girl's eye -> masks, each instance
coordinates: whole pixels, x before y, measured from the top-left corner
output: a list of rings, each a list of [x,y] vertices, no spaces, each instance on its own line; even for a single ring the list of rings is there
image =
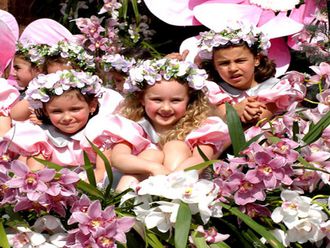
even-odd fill
[[[76,112],[80,111],[80,108],[72,108],[71,111]]]
[[[172,103],[177,103],[181,102],[181,99],[174,99],[173,98]]]
[[[150,100],[153,100],[151,101],[157,102],[161,102],[161,99],[159,98],[154,98]]]

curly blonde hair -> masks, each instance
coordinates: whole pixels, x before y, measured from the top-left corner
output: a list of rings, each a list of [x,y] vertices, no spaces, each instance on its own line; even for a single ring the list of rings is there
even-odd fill
[[[209,116],[214,112],[212,112],[213,108],[209,103],[207,97],[202,90],[189,89],[189,100],[185,114],[176,124],[174,128],[170,131],[163,137],[161,137],[159,144],[161,146],[167,142],[173,140],[184,140],[189,133],[193,130],[201,126],[203,122]],[[127,96],[121,106],[120,110],[120,114],[129,119],[134,121],[138,121],[144,118],[149,119],[145,112],[143,105],[141,104],[141,100],[144,94],[144,91],[137,91]]]

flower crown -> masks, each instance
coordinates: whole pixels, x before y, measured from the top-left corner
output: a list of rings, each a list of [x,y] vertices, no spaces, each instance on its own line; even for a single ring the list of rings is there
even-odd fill
[[[101,59],[101,64],[104,69],[104,71],[108,72],[112,69],[114,69],[117,71],[125,73],[129,73],[128,72],[136,62],[134,58],[130,59],[126,58],[122,55],[118,54],[110,54],[108,55],[103,55]]]
[[[266,35],[260,31],[255,26],[251,25],[247,25],[242,22],[237,21],[228,26],[219,32],[212,30],[200,33],[201,39],[198,45],[200,48],[199,56],[203,59],[208,60],[212,58],[212,51],[214,47],[224,46],[228,44],[240,44],[243,40],[250,47],[256,47],[257,51],[266,53],[270,46],[270,42]]]
[[[124,92],[130,93],[143,90],[148,85],[154,85],[157,81],[161,81],[163,79],[167,80],[174,79],[179,79],[188,82],[189,86],[197,90],[201,90],[205,85],[208,76],[205,70],[199,68],[194,64],[190,62],[184,61],[180,61],[176,59],[165,59],[153,60],[147,60],[141,61],[137,64],[129,71],[129,75],[124,84]]]
[[[55,45],[51,46],[48,51],[47,56],[59,56],[65,59],[67,59],[72,63],[78,66],[79,66],[80,69],[84,71],[95,72],[96,68],[93,56],[87,53],[87,52],[83,47],[72,42],[64,41],[60,41]]]
[[[102,81],[98,76],[88,73],[80,71],[70,70],[62,70],[64,71],[59,71],[45,75],[46,74],[40,74],[30,82],[26,91],[26,98],[34,109],[42,108],[42,103],[46,103],[50,100],[51,96],[57,96],[62,95],[66,91],[72,89],[79,89],[83,95],[95,95],[95,97],[99,97],[103,94],[103,89],[101,85]]]
[[[16,54],[19,54],[23,56],[25,60],[26,60],[38,66],[42,65],[45,61],[45,57],[47,56],[49,48],[49,45],[45,44],[36,44],[24,43],[18,42],[16,46]]]

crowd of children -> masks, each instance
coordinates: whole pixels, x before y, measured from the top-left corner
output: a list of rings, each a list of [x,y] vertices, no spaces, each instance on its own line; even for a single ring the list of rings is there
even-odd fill
[[[165,175],[177,170],[183,170],[204,161],[201,151],[210,159],[217,159],[230,145],[230,139],[226,122],[225,102],[230,103],[236,110],[243,124],[247,128],[265,121],[289,109],[291,105],[298,103],[304,98],[304,87],[297,83],[275,78],[275,64],[266,55],[270,44],[266,36],[251,25],[238,22],[219,32],[211,30],[200,34],[198,61],[202,61],[199,65],[183,60],[189,51],[181,55],[173,54],[160,58],[136,59],[126,57],[122,54],[105,54],[95,67],[95,60],[68,32],[58,33],[58,38],[53,32],[49,43],[45,38],[42,42],[34,37],[35,28],[24,35],[24,39],[13,39],[8,25],[0,20],[1,33],[6,34],[0,44],[11,48],[6,50],[1,49],[1,66],[0,109],[0,140],[3,154],[10,152],[11,158],[23,161],[33,170],[40,170],[44,166],[33,158],[40,158],[68,167],[82,171],[82,179],[87,180],[83,175],[84,150],[95,167],[96,181],[101,185],[106,182],[105,163],[92,148],[88,140],[92,141],[108,158],[119,180],[115,190],[122,191],[151,175]],[[50,30],[55,27],[59,29],[65,28],[51,21]],[[114,86],[104,84],[105,81],[112,81]],[[13,78],[17,85],[12,85]]]

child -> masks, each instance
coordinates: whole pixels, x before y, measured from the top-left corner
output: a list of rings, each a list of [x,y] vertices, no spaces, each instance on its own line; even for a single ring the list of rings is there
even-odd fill
[[[32,107],[37,110],[38,116],[43,121],[44,125],[34,125],[28,122],[19,122],[3,137],[8,141],[12,142],[9,148],[10,151],[18,153],[27,158],[27,165],[33,170],[39,170],[44,167],[32,157],[37,156],[42,158],[64,166],[82,166],[84,162],[81,142],[85,139],[84,129],[88,124],[89,120],[98,110],[98,103],[97,99],[102,93],[101,81],[97,76],[82,72],[78,72],[74,70],[66,70],[46,75],[41,74],[36,78],[31,81],[26,92],[27,99]],[[90,153],[89,156],[92,162],[95,163],[95,174],[97,182],[101,182],[103,180],[105,169],[103,161],[94,153]]]
[[[217,105],[218,115],[225,120],[225,102],[231,103],[236,110],[240,118],[243,123],[255,124],[260,121],[270,119],[274,114],[285,111],[293,102],[303,100],[304,92],[302,85],[297,85],[287,80],[280,80],[273,77],[276,71],[274,63],[267,57],[266,52],[270,45],[268,38],[261,32],[251,25],[244,24],[238,21],[218,32],[212,31],[204,32],[200,33],[201,37],[199,46],[200,50],[199,56],[205,60],[211,61],[211,66],[210,75],[213,81],[219,81],[219,86],[213,87],[209,85],[209,95],[211,102]]]
[[[167,174],[176,170],[182,170],[204,161],[199,152],[197,146],[201,149],[206,156],[211,159],[217,158],[227,144],[229,139],[227,127],[219,117],[210,116],[211,110],[203,91],[207,75],[204,70],[197,69],[193,64],[172,59],[162,59],[158,60],[147,60],[137,65],[130,70],[128,78],[125,83],[124,88],[128,93],[121,107],[121,113],[124,117],[113,115],[109,117],[109,122],[118,124],[105,126],[100,130],[107,130],[95,137],[94,142],[99,145],[107,145],[112,147],[112,153],[110,158],[112,165],[124,174],[117,188],[118,192],[128,188],[130,184],[142,180],[151,175]]]
[[[24,93],[31,80],[41,73],[43,73],[43,64],[45,60],[45,56],[49,47],[48,45],[44,44],[26,44],[18,43],[17,48],[14,59],[14,62],[13,69],[14,67],[13,76],[21,90],[22,94],[22,99],[12,107],[11,112],[11,118],[16,121],[24,121],[28,119],[33,114],[29,106],[28,101],[24,99]]]
[[[87,72],[95,73],[96,67],[94,61],[94,57],[86,52],[86,50],[81,46],[73,42],[67,41],[60,41],[56,44],[51,46],[48,51],[46,55],[45,66],[45,71],[48,73],[53,73],[59,70],[71,70],[69,69],[81,70]]]
[[[10,69],[11,61],[15,53],[15,49],[16,39],[14,35],[9,28],[6,23],[0,20],[0,34],[1,32],[0,39],[0,141],[3,135],[10,129],[12,125],[10,115],[9,117],[11,107],[18,101],[19,97],[19,91],[7,81],[8,72]]]
[[[111,83],[111,87],[122,95],[124,92],[123,86],[126,78],[127,78],[128,74],[129,71],[136,62],[134,58],[130,59],[129,59],[122,55],[118,54],[108,54],[110,55],[106,55],[102,56],[101,62],[101,66],[103,70],[108,75],[103,75],[108,78]]]

